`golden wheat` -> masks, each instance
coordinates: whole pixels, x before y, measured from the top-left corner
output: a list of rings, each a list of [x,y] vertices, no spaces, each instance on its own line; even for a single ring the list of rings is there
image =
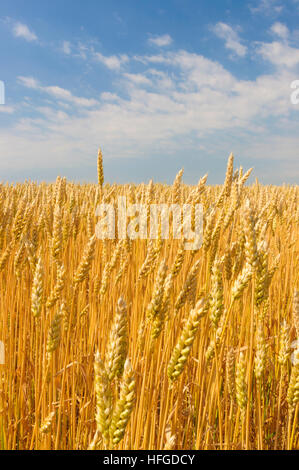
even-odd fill
[[[229,155],[224,185],[208,186],[206,174],[194,186],[183,184],[183,169],[176,176],[172,185],[156,183],[121,185],[104,183],[103,156],[99,149],[97,165],[98,184],[76,184],[59,177],[52,183],[0,184],[0,340],[5,346],[5,364],[0,364],[0,449],[299,449],[298,261],[299,245],[299,186],[263,186],[257,180],[251,187],[245,184],[252,170],[234,169],[234,156]],[[115,221],[117,239],[96,238],[98,203],[110,204],[117,210],[118,196],[125,196],[128,214],[133,204],[201,204],[203,209],[203,245],[190,251],[185,249],[185,241],[172,237],[173,217],[169,221],[169,239],[164,239],[161,218],[156,239],[122,238],[123,228]],[[132,214],[127,221],[138,230],[138,223]],[[146,220],[152,221],[147,207]],[[194,211],[190,221],[194,228]]]

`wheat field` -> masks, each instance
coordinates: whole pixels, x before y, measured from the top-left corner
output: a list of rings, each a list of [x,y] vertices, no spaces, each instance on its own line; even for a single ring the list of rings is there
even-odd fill
[[[155,183],[118,185],[105,183],[102,153],[98,151],[98,184],[74,184],[59,176],[53,184],[27,182],[20,184],[0,184],[0,338],[5,350],[5,361],[0,366],[0,449],[83,449],[197,449],[227,450],[248,449],[298,449],[299,371],[299,295],[298,276],[299,186],[263,186],[256,180],[254,184],[245,184],[251,172],[234,168],[234,157],[229,155],[224,185],[209,186],[206,174],[194,186],[183,184],[183,170],[176,175],[173,185]],[[138,203],[201,204],[203,208],[203,244],[197,249],[186,251],[183,240],[163,239],[160,231],[157,239],[100,239],[94,235],[98,220],[96,209],[99,203],[116,204],[118,196],[126,196],[128,206]]]

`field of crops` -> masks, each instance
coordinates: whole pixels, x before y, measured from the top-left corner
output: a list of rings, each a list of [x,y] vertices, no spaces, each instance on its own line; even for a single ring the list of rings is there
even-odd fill
[[[233,155],[229,157],[224,185],[210,186],[206,175],[194,186],[183,184],[183,171],[179,172],[172,185],[155,184],[121,185],[104,183],[102,153],[98,154],[98,184],[78,185],[60,177],[52,184],[27,182],[23,184],[0,184],[0,338],[5,350],[5,363],[0,366],[0,449],[299,449],[299,342],[299,282],[298,278],[299,186],[263,186],[256,180],[254,184],[245,184],[250,174],[234,168]],[[94,234],[98,219],[96,209],[99,203],[116,204],[118,196],[126,196],[128,209],[134,203],[203,204],[203,243],[198,249],[185,250],[184,240],[163,239],[160,229],[158,239],[100,239]]]

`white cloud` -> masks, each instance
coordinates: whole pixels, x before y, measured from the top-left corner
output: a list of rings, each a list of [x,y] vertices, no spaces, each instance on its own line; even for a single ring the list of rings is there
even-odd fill
[[[182,50],[135,57],[135,61],[126,59],[126,72],[119,73],[121,66],[111,68],[117,78],[116,87],[110,91],[99,90],[100,100],[91,100],[74,96],[70,91],[58,86],[44,86],[34,77],[19,77],[19,81],[26,87],[44,94],[49,101],[43,106],[29,108],[30,115],[21,119],[12,127],[0,131],[1,147],[0,168],[9,168],[12,162],[21,169],[29,166],[36,167],[84,165],[84,155],[92,155],[100,143],[104,147],[106,157],[145,157],[180,154],[205,150],[208,158],[221,153],[225,154],[234,149],[252,159],[267,158],[281,162],[283,156],[289,159],[288,168],[284,171],[292,176],[292,163],[296,163],[299,138],[297,131],[299,117],[290,102],[290,84],[294,78],[293,70],[287,67],[280,56],[288,57],[291,48],[283,41],[275,43],[281,48],[275,54],[267,49],[273,47],[273,43],[258,45],[260,54],[267,60],[277,61],[276,66],[272,72],[250,80],[241,80],[219,63],[201,55]],[[59,103],[75,104],[79,108],[65,107]],[[296,63],[298,58],[290,60],[286,63]],[[53,143],[52,147],[45,145],[49,140]],[[25,153],[28,159],[23,159]]]
[[[14,108],[10,106],[4,105],[1,104],[0,107],[0,113],[4,113],[11,114],[14,112]]]
[[[181,50],[173,53],[161,54],[153,56],[135,57],[135,59],[145,64],[152,64],[171,67],[176,68],[183,73],[181,77],[176,76],[177,87],[179,82],[180,89],[187,91],[199,90],[203,87],[207,87],[209,88],[223,86],[230,88],[233,82],[233,76],[220,64],[201,55]]]
[[[28,88],[37,89],[39,88],[39,84],[37,80],[35,78],[31,77],[19,76],[18,78],[19,82],[21,82],[24,86]]]
[[[119,101],[119,97],[116,93],[106,92],[102,92],[101,95],[101,99],[104,101]]]
[[[18,81],[24,86],[28,88],[35,89],[45,93],[59,100],[64,100],[72,103],[78,106],[89,107],[93,106],[97,104],[97,100],[78,97],[74,96],[70,91],[57,86],[41,86],[38,80],[32,77],[19,76]]]
[[[116,56],[118,55],[106,56],[100,53],[96,52],[94,54],[95,59],[102,63],[108,68],[112,70],[120,70],[121,66],[129,61],[128,56],[123,54],[123,55]]]
[[[290,46],[287,44],[276,41],[271,43],[260,43],[257,48],[257,52],[266,60],[277,66],[281,66],[283,65],[289,68],[293,68],[299,64],[299,49]]]
[[[256,4],[255,6],[251,5],[249,5],[249,7],[252,13],[260,13],[270,15],[275,15],[280,14],[284,7],[278,0],[257,0]]]
[[[145,76],[141,74],[136,74],[126,73],[122,75],[129,80],[131,82],[132,82],[137,85],[151,85],[152,82]]]
[[[276,35],[283,39],[287,39],[289,35],[289,30],[286,25],[282,24],[284,23],[277,22],[273,24],[271,28],[271,32]]]
[[[147,70],[147,74],[152,75],[154,78],[155,76],[157,89],[162,90],[173,88],[175,85],[171,77],[168,73],[154,69],[150,68],[152,69]]]
[[[19,37],[24,39],[29,42],[35,41],[38,39],[35,33],[30,30],[28,26],[22,23],[18,22],[14,23],[12,31],[15,37]]]
[[[194,146],[198,138],[203,138],[211,133],[223,130],[236,129],[247,131],[256,130],[264,119],[276,116],[287,116],[290,109],[289,96],[289,86],[291,75],[283,71],[270,75],[261,76],[252,81],[239,80],[219,64],[202,56],[184,51],[144,58],[144,62],[154,62],[157,57],[159,63],[173,68],[173,88],[159,90],[155,80],[160,80],[160,70],[151,69],[152,82],[146,82],[150,89],[143,89],[146,76],[138,74],[123,74],[122,78],[128,85],[128,98],[124,99],[116,94],[104,94],[101,101],[91,110],[85,111],[83,115],[62,114],[58,123],[53,122],[49,123],[45,117],[43,123],[46,133],[53,135],[53,141],[62,139],[65,145],[70,149],[73,137],[76,136],[76,143],[83,151],[84,147],[102,141],[109,150],[110,155],[143,155],[157,144],[159,151],[169,152],[175,142],[184,147],[184,142],[192,136]],[[24,76],[21,81],[28,86],[36,88],[61,100],[78,102],[79,98],[74,97],[70,92],[59,87],[41,87],[37,81]],[[36,122],[26,120],[33,136]],[[39,129],[42,123],[38,120]]]
[[[160,47],[164,47],[170,45],[172,42],[173,41],[170,35],[166,34],[164,35],[162,35],[154,37],[149,38],[148,41],[149,44],[154,45]]]
[[[278,67],[295,68],[299,63],[299,49],[289,43],[296,43],[296,41],[292,41],[292,38],[296,39],[296,31],[290,32],[286,25],[279,22],[275,22],[270,29],[270,33],[274,34],[280,38],[275,41],[269,43],[263,42],[256,42],[257,47],[256,49],[257,53],[261,56],[267,61],[273,64]]]
[[[232,27],[227,24],[222,22],[218,22],[212,29],[212,30],[217,36],[225,41],[225,47],[230,50],[231,50],[236,54],[241,57],[245,56],[247,52],[247,47],[242,44],[238,34]]]
[[[62,50],[66,55],[70,55],[71,53],[71,43],[68,41],[64,41],[62,45]]]
[[[79,43],[78,48],[78,52],[74,55],[81,58],[82,59],[86,60],[87,58],[88,52],[89,54],[89,49],[85,44]]]

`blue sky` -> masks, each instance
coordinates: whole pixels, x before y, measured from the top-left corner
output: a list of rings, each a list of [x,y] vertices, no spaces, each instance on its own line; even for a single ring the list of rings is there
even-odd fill
[[[299,183],[299,104],[291,104],[291,83],[299,79],[299,0],[253,0],[249,1],[227,0],[208,1],[196,0],[110,0],[63,0],[42,1],[30,0],[2,0],[0,14],[0,79],[5,85],[5,104],[0,105],[0,180],[19,181],[26,179],[52,181],[59,174],[75,181],[96,181],[96,149],[101,145],[104,156],[106,180],[113,182],[172,181],[179,168],[185,168],[184,182],[194,183],[208,171],[210,183],[222,183],[228,154],[233,151],[237,165],[254,168],[253,175],[266,184]]]

